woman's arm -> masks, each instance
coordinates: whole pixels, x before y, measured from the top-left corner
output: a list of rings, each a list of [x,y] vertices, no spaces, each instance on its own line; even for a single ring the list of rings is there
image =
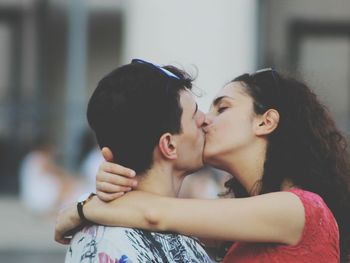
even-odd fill
[[[296,244],[300,239],[304,225],[304,208],[299,198],[292,193],[280,192],[241,199],[198,200],[167,198],[140,192],[132,191],[121,198],[109,203],[103,203],[96,198],[86,206],[87,217],[92,221],[102,224],[141,228],[158,231],[173,231],[202,238],[237,241],[239,240],[246,241],[277,242],[288,244]],[[105,193],[108,201],[116,198],[110,194],[119,195],[118,190],[114,186],[131,185],[130,170],[116,164],[106,162],[100,168],[97,177],[97,187],[98,193]],[[108,148],[104,148],[103,155],[107,161],[112,159],[112,154]],[[111,191],[105,191],[100,185],[109,185]],[[124,184],[120,184],[120,180],[126,180]]]
[[[84,206],[85,215],[88,219],[99,224],[141,228],[156,231],[173,231],[202,238],[237,241],[274,242],[282,243],[291,245],[295,244],[300,240],[305,222],[303,205],[298,197],[292,193],[286,192],[279,192],[246,198],[210,200],[181,199],[162,197],[138,191],[133,191],[116,200],[109,203],[105,203],[95,198]]]

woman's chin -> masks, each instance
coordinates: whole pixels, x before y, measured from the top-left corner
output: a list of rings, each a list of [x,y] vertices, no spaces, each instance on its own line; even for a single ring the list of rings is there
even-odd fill
[[[226,170],[227,166],[227,164],[220,154],[217,152],[212,151],[212,152],[209,151],[205,149],[203,153],[203,161],[205,165],[208,165],[214,168],[227,171]]]
[[[214,166],[215,162],[215,157],[214,153],[209,151],[209,149],[205,148],[204,147],[203,156],[203,160],[204,164],[212,166]]]

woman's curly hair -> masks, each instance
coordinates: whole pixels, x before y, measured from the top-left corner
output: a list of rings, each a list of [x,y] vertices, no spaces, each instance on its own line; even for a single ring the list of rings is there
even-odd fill
[[[225,186],[238,197],[248,196],[254,193],[259,194],[280,191],[282,182],[289,178],[297,187],[316,193],[321,196],[331,210],[337,221],[339,227],[340,239],[341,262],[349,260],[350,240],[350,197],[349,193],[350,167],[350,159],[346,140],[336,126],[327,108],[319,102],[316,96],[307,85],[293,78],[282,76],[272,69],[270,71],[253,75],[245,74],[238,77],[233,80],[242,82],[246,89],[246,93],[252,97],[254,102],[254,110],[256,114],[262,114],[267,110],[272,108],[277,110],[280,115],[280,121],[278,127],[269,137],[263,176],[261,180],[255,184],[254,188],[249,193],[233,178],[228,181]]]

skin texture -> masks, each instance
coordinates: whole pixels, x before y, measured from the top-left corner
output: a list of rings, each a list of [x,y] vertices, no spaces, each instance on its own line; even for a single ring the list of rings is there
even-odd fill
[[[87,218],[100,224],[142,228],[159,231],[173,231],[205,238],[237,241],[276,242],[291,245],[297,244],[301,237],[305,221],[302,203],[293,193],[279,192],[238,199],[206,200],[186,200],[159,196],[135,190],[109,203],[100,202],[97,197],[87,204],[84,209]],[[218,94],[214,100],[210,112],[206,115],[203,127],[206,139],[203,157],[205,163],[226,171],[240,181],[247,191],[251,192],[255,183],[262,176],[267,144],[267,136],[277,128],[279,120],[279,113],[272,108],[261,115],[256,115],[253,110],[253,101],[245,92],[243,84],[239,82],[233,82],[224,87]],[[116,183],[123,174],[119,167],[109,163],[110,167],[108,171],[100,169],[97,180],[112,184]],[[124,186],[129,185],[133,181],[123,178]],[[114,176],[113,182],[109,179]],[[115,174],[119,175],[117,180]],[[103,171],[103,176],[99,174]],[[110,200],[114,199],[109,196]]]

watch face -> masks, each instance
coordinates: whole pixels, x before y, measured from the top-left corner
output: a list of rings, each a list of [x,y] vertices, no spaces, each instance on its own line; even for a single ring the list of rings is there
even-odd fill
[[[78,198],[78,202],[81,202],[86,200],[90,195],[90,193],[85,193]]]

